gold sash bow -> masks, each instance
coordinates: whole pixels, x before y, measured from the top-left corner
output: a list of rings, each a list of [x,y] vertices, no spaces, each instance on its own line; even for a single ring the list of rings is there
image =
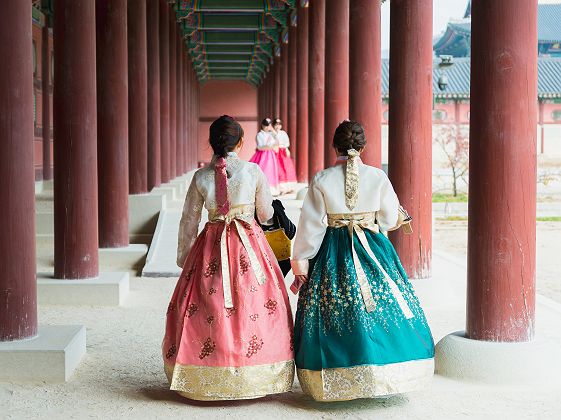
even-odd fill
[[[250,242],[244,227],[250,227],[254,217],[254,210],[253,206],[240,206],[232,208],[227,215],[222,215],[217,212],[212,212],[209,216],[211,223],[224,223],[224,229],[221,236],[220,242],[222,283],[223,287],[224,303],[225,308],[233,308],[233,300],[232,296],[228,246],[227,245],[227,236],[232,224],[239,234],[242,244],[248,254],[251,266],[258,282],[261,285],[265,283],[266,279],[263,269]]]
[[[356,252],[354,244],[354,233],[356,233],[358,239],[370,257],[383,275],[390,288],[392,294],[407,319],[413,318],[414,316],[397,285],[382,266],[369,245],[364,230],[368,230],[379,234],[379,228],[376,222],[376,213],[370,212],[368,213],[340,214],[334,214],[328,215],[328,226],[336,228],[347,227],[351,241],[353,261],[366,311],[371,312],[375,310],[375,302],[364,270]]]

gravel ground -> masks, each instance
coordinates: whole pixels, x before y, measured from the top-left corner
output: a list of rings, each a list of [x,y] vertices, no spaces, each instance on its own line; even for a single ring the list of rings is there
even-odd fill
[[[172,418],[211,419],[225,418],[242,419],[356,418],[361,419],[530,419],[548,420],[561,418],[561,381],[548,381],[531,385],[520,383],[509,386],[490,386],[462,381],[455,381],[436,375],[432,386],[419,392],[389,398],[326,404],[316,403],[304,395],[296,381],[292,393],[250,401],[203,403],[188,401],[169,391],[163,371],[160,350],[165,313],[176,279],[131,277],[131,293],[122,307],[39,306],[40,324],[78,324],[87,326],[87,354],[68,383],[58,384],[22,384],[0,383],[0,419],[168,419]],[[415,285],[423,303],[436,341],[449,332],[463,329],[465,322],[465,285],[461,280],[466,272],[434,256],[434,271],[440,282],[420,281]],[[560,269],[554,262],[558,251],[561,223],[540,223],[538,227],[538,292],[561,302]],[[465,222],[437,222],[435,227],[434,248],[461,258],[466,254],[467,226]],[[539,332],[561,343],[561,328],[559,312],[540,306],[537,315]],[[52,263],[52,247],[39,247],[38,267],[48,268]]]
[[[561,244],[561,222],[537,222],[537,292],[549,298],[561,303],[561,268],[558,264],[557,258]],[[433,240],[434,249],[444,251],[457,257],[466,258],[467,252],[467,222],[436,221]]]
[[[321,419],[344,418],[371,419],[509,419],[558,419],[561,412],[561,385],[548,383],[530,388],[525,384],[513,386],[489,386],[452,380],[436,375],[432,387],[419,392],[390,398],[326,404],[316,403],[304,395],[296,382],[293,388],[294,392],[250,401],[205,403],[188,401],[169,391],[162,367],[160,348],[166,307],[176,279],[156,278],[132,278],[130,294],[123,307],[64,307],[46,306],[40,307],[40,322],[44,324],[81,324],[87,326],[87,354],[69,382],[64,384],[0,384],[0,419],[163,419],[178,418],[201,419],[283,419],[316,418]],[[441,302],[437,305],[428,304],[426,309],[436,340],[447,332],[460,329],[463,324],[463,307],[452,309]]]

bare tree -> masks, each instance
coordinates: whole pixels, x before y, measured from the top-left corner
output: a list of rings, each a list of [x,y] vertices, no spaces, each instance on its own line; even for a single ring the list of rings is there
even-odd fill
[[[436,137],[435,142],[440,146],[446,157],[445,167],[450,169],[452,174],[452,189],[454,198],[458,195],[458,182],[461,178],[467,184],[467,178],[469,166],[468,162],[469,142],[469,135],[458,125],[445,125],[441,127],[439,134]]]

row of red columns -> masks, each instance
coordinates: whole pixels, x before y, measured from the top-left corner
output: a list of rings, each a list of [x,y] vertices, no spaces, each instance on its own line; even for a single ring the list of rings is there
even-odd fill
[[[95,277],[99,274],[98,247],[120,247],[129,245],[128,224],[128,195],[145,193],[197,166],[198,104],[198,84],[182,38],[176,25],[174,12],[166,0],[126,0],[58,0],[54,5],[54,91],[53,95],[54,157],[55,279],[79,279]],[[0,315],[0,341],[21,339],[34,336],[37,332],[34,201],[33,115],[31,32],[31,2],[9,2],[0,18],[0,57],[7,60],[0,70],[0,187],[10,198],[0,209],[0,235],[8,240],[0,242],[0,265],[3,275],[0,281],[0,299],[3,309]],[[48,133],[49,105],[44,107],[44,135]],[[49,70],[43,72],[44,84],[48,84]],[[43,67],[50,68],[48,56],[43,58]]]
[[[535,247],[536,59],[536,3],[522,0],[494,0],[474,4],[472,12],[472,116],[470,124],[470,163],[467,334],[470,338],[497,341],[525,341],[533,338],[535,295]],[[379,167],[381,163],[381,89],[380,2],[367,0],[310,0],[308,11],[304,5],[298,9],[298,30],[289,29],[288,45],[283,44],[280,56],[275,58],[272,71],[262,86],[262,112],[283,117],[295,150],[298,180],[306,183],[315,173],[334,162],[331,140],[337,123],[346,118],[360,121],[366,129],[368,144],[362,156],[365,162]],[[406,235],[396,231],[390,236],[410,277],[421,278],[431,276],[432,229],[432,0],[396,0],[391,2],[389,126],[389,175],[402,204],[414,218],[414,235]],[[515,16],[529,16],[528,25],[520,31]],[[292,77],[297,77],[297,91],[290,89]],[[297,49],[298,64],[293,68],[293,51]],[[511,11],[506,19],[503,12],[507,9]],[[297,117],[290,113],[296,107]]]
[[[298,20],[292,20],[288,33],[288,42],[282,44],[279,57],[275,58],[271,76],[261,87],[262,111],[267,115],[280,113],[293,144],[298,180],[305,183],[319,171],[335,163],[335,153],[331,143],[337,124],[348,118],[361,122],[365,128],[368,144],[362,156],[364,162],[380,168],[381,162],[381,3],[367,0],[311,0],[308,5],[298,7]],[[392,49],[394,53],[390,83],[393,87],[390,93],[391,113],[389,138],[389,175],[402,202],[415,221],[416,229],[414,235],[403,235],[400,231],[391,235],[407,271],[412,277],[421,278],[430,276],[432,218],[431,211],[432,83],[432,0],[422,0],[415,4],[397,0],[392,6]],[[416,51],[416,54],[402,54],[401,51]],[[405,24],[408,30],[402,31]]]

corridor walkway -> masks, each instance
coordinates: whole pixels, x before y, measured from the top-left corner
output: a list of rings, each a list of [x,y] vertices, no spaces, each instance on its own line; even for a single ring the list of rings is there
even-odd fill
[[[67,384],[0,384],[0,419],[50,419],[57,418],[143,419],[200,418],[267,419],[352,417],[366,419],[521,419],[555,419],[561,410],[561,383],[545,383],[530,386],[524,383],[513,386],[489,386],[449,379],[436,375],[431,388],[417,393],[384,399],[325,404],[316,403],[303,395],[297,382],[292,393],[258,400],[217,403],[190,402],[169,391],[162,367],[160,348],[166,307],[176,281],[175,277],[131,277],[131,291],[122,307],[105,307],[39,306],[39,324],[81,324],[87,327],[88,353]],[[462,262],[447,256],[436,242],[433,263],[434,279],[415,282],[415,287],[424,304],[436,340],[453,331],[464,329],[465,320],[465,268]],[[538,339],[554,342],[561,347],[561,307],[539,296],[537,313]],[[182,202],[177,200],[168,206],[169,227],[158,240],[170,246],[160,246],[153,258],[175,260],[176,227],[171,222],[181,208]],[[296,221],[300,202],[293,198],[285,201],[291,217]],[[285,280],[288,286],[293,280],[289,277]],[[290,296],[294,308],[297,299]]]

